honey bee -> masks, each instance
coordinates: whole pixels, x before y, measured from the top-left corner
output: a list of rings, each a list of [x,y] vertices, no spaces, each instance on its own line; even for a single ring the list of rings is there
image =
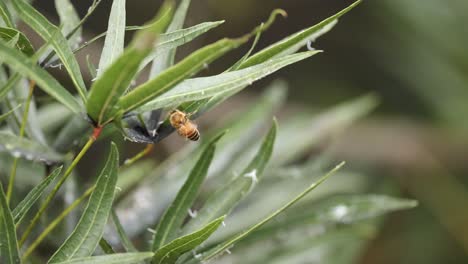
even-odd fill
[[[188,139],[193,141],[197,141],[199,139],[200,135],[200,134],[197,128],[197,125],[190,120],[187,114],[179,110],[175,110],[170,113],[169,120],[171,125],[177,130],[178,134]]]

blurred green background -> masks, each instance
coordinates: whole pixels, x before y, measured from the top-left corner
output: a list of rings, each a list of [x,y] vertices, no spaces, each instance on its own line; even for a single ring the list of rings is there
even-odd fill
[[[345,132],[333,148],[334,158],[347,160],[350,167],[367,173],[371,187],[383,182],[399,190],[401,195],[420,200],[420,206],[415,209],[394,214],[386,218],[382,229],[358,259],[357,263],[468,263],[468,195],[467,191],[468,153],[467,121],[468,111],[468,15],[468,0],[380,0],[364,2],[342,18],[333,30],[312,44],[325,52],[308,60],[289,67],[257,83],[202,120],[202,127],[217,123],[219,116],[240,108],[246,100],[252,101],[266,85],[279,78],[289,83],[289,105],[278,115],[283,119],[289,119],[290,112],[320,109],[368,92],[374,92],[380,96],[381,104],[374,113]],[[240,36],[265,20],[273,8],[284,8],[288,13],[288,18],[278,20],[261,38],[258,49],[322,20],[349,5],[353,1],[325,0],[301,0],[289,1],[267,0],[256,1],[246,0],[226,1],[205,0],[193,1],[186,25],[207,21],[226,20],[225,24],[179,49],[178,58],[203,45],[226,36]],[[161,1],[133,0],[127,3],[127,25],[139,25],[151,18],[159,6]],[[106,30],[111,1],[104,1],[85,26],[85,39]],[[212,65],[203,74],[207,75],[223,71],[250,48],[245,46]],[[35,1],[35,6],[57,22],[52,1]],[[155,153],[155,159],[161,159],[184,143],[166,140],[164,150]],[[73,1],[82,16],[92,0]],[[80,54],[82,63],[85,55],[98,52],[99,46],[92,46]],[[89,160],[88,167],[82,166],[81,170],[95,170]],[[129,152],[134,151],[135,146],[130,146]]]

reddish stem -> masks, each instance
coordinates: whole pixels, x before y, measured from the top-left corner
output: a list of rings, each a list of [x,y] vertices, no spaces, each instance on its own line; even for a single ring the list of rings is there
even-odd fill
[[[99,127],[95,127],[93,130],[93,132],[91,136],[95,142],[96,139],[97,141],[97,139],[101,133],[103,129],[103,127],[101,126],[97,126]]]

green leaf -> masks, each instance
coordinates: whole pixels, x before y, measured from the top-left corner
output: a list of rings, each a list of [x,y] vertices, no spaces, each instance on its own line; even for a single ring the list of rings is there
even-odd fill
[[[85,103],[87,91],[76,59],[74,56],[66,38],[62,34],[59,28],[54,25],[50,22],[40,13],[29,4],[23,0],[16,0],[11,2],[23,21],[27,24],[46,41],[51,44],[67,70],[81,98]]]
[[[187,235],[179,238],[166,245],[155,252],[152,263],[157,264],[172,264],[184,253],[193,249],[198,246],[210,236],[221,224],[224,220],[225,216],[219,217],[221,218],[216,219],[197,231]]]
[[[19,34],[16,33],[16,34],[7,41],[8,46],[11,47],[15,47],[15,46],[17,43],[19,39]]]
[[[305,59],[321,51],[309,51],[282,57],[248,68],[238,71],[228,72],[213,76],[190,79],[183,82],[168,92],[163,94],[137,109],[137,112],[143,112],[166,107],[173,107],[185,102],[205,99],[214,96],[218,96],[223,98],[227,94],[232,95],[233,92],[237,92],[254,82],[288,65]]]
[[[169,50],[174,49],[191,41],[197,37],[218,26],[224,23],[224,19],[223,21],[207,22],[201,23],[197,25],[184,29],[177,30],[172,32],[161,34],[160,38],[155,48],[151,54],[145,58],[141,66],[140,65],[140,70],[153,61],[162,56]]]
[[[16,230],[12,215],[4,192],[2,184],[0,182],[0,257],[1,263],[10,264],[19,264],[20,262],[19,251],[17,241]]]
[[[71,150],[74,145],[76,140],[80,140],[91,133],[91,127],[89,123],[80,116],[75,115],[70,117],[66,123],[61,126],[56,136],[52,145],[54,149],[60,153],[66,153]]]
[[[156,233],[153,242],[152,250],[155,251],[173,240],[179,233],[179,231],[187,215],[196,198],[200,188],[206,176],[209,166],[210,165],[214,155],[216,142],[225,134],[221,133],[210,141],[200,156],[199,160],[196,162],[194,167],[191,171],[189,176],[180,190],[172,204],[166,211],[159,222],[156,228]]]
[[[44,134],[53,134],[53,132],[57,131],[67,123],[70,119],[73,114],[70,110],[61,104],[57,102],[50,102],[42,106],[38,110],[37,117],[37,121],[40,127]]]
[[[13,157],[23,157],[29,160],[37,160],[51,162],[57,162],[63,160],[63,156],[57,153],[51,149],[36,142],[25,138],[21,138],[8,132],[0,131],[0,152],[6,152],[10,153]]]
[[[78,14],[70,0],[55,0],[55,6],[60,19],[61,29],[64,36],[66,36],[72,32],[80,23],[80,18]],[[70,46],[75,47],[81,42],[82,34],[82,29],[83,28],[79,27],[68,40]]]
[[[272,236],[277,232],[284,232],[288,230],[299,228],[305,225],[307,226],[321,224],[327,226],[339,224],[348,224],[373,218],[388,213],[399,210],[403,210],[413,208],[417,205],[417,201],[386,196],[384,195],[340,195],[316,202],[314,205],[306,204],[294,209],[287,217],[280,219],[265,226],[252,234],[254,238],[264,237],[267,239]]]
[[[334,15],[311,27],[303,30],[284,39],[258,52],[246,60],[241,64],[239,68],[241,69],[245,68],[262,63],[270,59],[294,53],[301,48],[306,45],[308,41],[312,41],[324,34],[328,32],[336,23],[338,18],[345,14],[359,4],[362,0],[358,0],[346,8]]]
[[[113,0],[111,11],[109,16],[107,33],[101,55],[98,68],[97,76],[100,77],[107,68],[110,65],[123,53],[124,47],[124,43],[126,20],[126,0]]]
[[[1,115],[0,116],[0,122],[1,122],[8,118],[8,116],[15,112],[15,110],[19,108],[20,107],[22,106],[20,105],[16,105],[16,107]]]
[[[357,120],[370,113],[379,103],[378,97],[374,94],[370,93],[341,103],[314,116],[308,114],[304,116],[298,115],[298,117],[287,121],[287,124],[284,124],[278,134],[278,144],[272,158],[273,164],[279,166],[295,160],[311,150],[312,147],[322,143],[324,139],[343,131]],[[293,137],[289,136],[292,134],[296,135]]]
[[[89,55],[87,55],[86,58],[87,67],[90,75],[92,79],[92,80],[96,79],[97,75],[97,70],[95,66],[91,61]]]
[[[89,116],[100,126],[104,125],[113,120],[112,114],[116,112],[116,104],[123,93],[127,90],[139,68],[141,62],[152,50],[157,37],[165,28],[172,16],[172,9],[169,4],[165,4],[160,10],[156,18],[158,22],[136,34],[134,39],[131,44],[119,58],[109,66],[93,85],[90,92],[87,105],[87,111]]]
[[[210,195],[204,205],[197,214],[197,217],[190,220],[183,230],[184,234],[191,232],[215,218],[229,213],[254,187],[258,182],[261,177],[265,167],[271,156],[276,136],[277,126],[276,120],[274,120],[272,127],[264,139],[260,148],[253,159],[240,175],[220,189]]]
[[[223,39],[200,49],[196,51],[177,64],[171,67],[153,79],[137,87],[129,93],[121,98],[118,104],[124,113],[133,110],[160,95],[168,91],[181,81],[203,69],[203,67],[221,56],[227,52],[239,46],[248,40],[247,36],[239,39]]]
[[[57,264],[137,264],[142,262],[153,257],[155,253],[151,252],[141,252],[137,253],[119,253],[100,256],[96,256],[80,258],[75,259],[62,262],[58,262]]]
[[[92,194],[84,211],[77,225],[72,233],[50,259],[48,263],[55,263],[70,260],[76,258],[85,257],[89,256],[93,253],[101,238],[112,206],[117,179],[117,175],[119,163],[118,151],[116,145],[112,142],[111,150],[106,163],[97,180],[96,187]]]
[[[13,28],[1,27],[0,28],[0,38],[7,42],[13,39],[14,37],[18,35],[18,40],[15,42],[14,47],[22,52],[26,55],[28,56],[32,56],[34,54],[34,50],[28,38],[21,32]]]
[[[105,254],[114,254],[115,252],[115,251],[107,240],[104,239],[104,237],[100,237],[102,238],[99,241],[99,245],[102,250]]]
[[[135,248],[130,239],[125,232],[125,231],[122,225],[121,224],[119,219],[113,208],[111,211],[111,216],[115,226],[120,239],[122,244],[124,248],[127,252],[136,252],[139,251]]]
[[[228,71],[233,71],[238,70],[244,61],[248,59],[250,55],[253,51],[257,45],[262,33],[262,30],[260,30],[256,33],[255,38],[251,46],[251,47],[245,55],[231,67],[230,67]]]
[[[245,231],[235,236],[229,240],[225,242],[203,254],[202,259],[204,261],[211,259],[225,251],[228,248],[244,238],[256,230],[293,205],[326,180],[330,176],[340,169],[344,165],[344,161],[337,166],[317,181],[308,187],[308,188],[282,207],[258,223],[254,225]]]
[[[156,76],[174,64],[174,62],[176,51],[176,47],[169,49],[158,56],[154,60],[151,68],[149,77],[150,79]],[[174,17],[166,32],[168,33],[173,31],[180,30],[183,26],[185,19],[191,0],[182,0],[174,15]]]
[[[3,84],[0,88],[0,101],[2,101],[7,95],[15,86],[21,78],[21,76],[17,73],[14,74],[14,75],[9,78],[7,82]],[[6,47],[11,48],[13,47],[7,43],[6,42]],[[0,43],[1,45],[1,40]]]
[[[47,72],[38,66],[30,59],[20,52],[14,49],[9,47],[0,40],[0,58],[14,70],[31,79],[36,81],[40,88],[66,106],[75,113],[81,113],[81,107],[73,96],[54,78]],[[7,94],[6,93],[0,92],[0,99]],[[14,78],[10,78],[10,81],[16,82]]]
[[[5,1],[0,1],[0,16],[4,22],[6,26],[11,28],[15,28],[14,21],[8,9],[7,5]]]
[[[37,200],[41,197],[45,190],[55,179],[60,173],[63,167],[61,166],[57,168],[39,184],[34,187],[26,196],[16,207],[12,212],[13,218],[16,225],[20,224],[24,217],[32,207]]]
[[[140,180],[139,184],[123,198],[117,208],[127,215],[131,215],[132,219],[146,219],[143,221],[132,221],[131,225],[127,224],[130,228],[127,229],[129,234],[133,236],[142,232],[151,224],[155,223],[166,209],[166,203],[161,203],[161,196],[170,201],[175,198],[176,192],[180,189],[183,184],[188,171],[194,166],[197,158],[201,153],[202,148],[199,146],[188,145],[171,158],[154,169],[151,173],[147,173],[145,179]],[[221,176],[229,177],[230,175],[224,175],[224,171],[230,171],[226,167],[230,166],[230,161],[237,158],[243,153],[244,148],[248,147],[258,142],[258,134],[264,127],[269,125],[270,119],[273,113],[280,108],[284,101],[286,96],[286,88],[283,82],[275,82],[272,88],[267,90],[252,106],[248,107],[222,123],[222,127],[212,132],[205,132],[206,136],[202,136],[201,140],[209,139],[216,135],[220,132],[226,130],[230,130],[217,144],[217,151],[210,166],[207,178],[216,179]],[[134,197],[138,197],[142,193],[148,193],[146,197],[150,203],[132,206]],[[226,181],[221,180],[222,184]]]
[[[218,21],[214,22],[205,22],[191,27],[160,35],[155,49],[143,62],[141,68],[145,66],[152,61],[166,50],[174,48],[189,42],[200,35],[217,26],[225,22],[223,21]],[[84,44],[78,48],[74,50],[74,54],[75,53],[84,48],[88,46],[101,38],[107,35],[107,31],[98,35]],[[125,31],[130,31],[141,30],[152,26],[150,25],[138,26],[127,26]],[[158,21],[153,22],[158,24]]]

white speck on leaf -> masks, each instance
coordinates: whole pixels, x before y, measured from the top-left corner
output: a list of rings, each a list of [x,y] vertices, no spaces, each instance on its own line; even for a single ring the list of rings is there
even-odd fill
[[[348,208],[344,205],[339,205],[334,208],[333,208],[332,212],[333,216],[337,219],[340,219],[344,217],[348,212]]]
[[[252,178],[251,179],[253,183],[257,183],[258,181],[257,174],[257,170],[255,169],[250,172],[244,174],[244,177],[248,178]]]
[[[191,218],[195,218],[196,217],[198,212],[196,210],[192,211],[189,207],[188,212],[188,213]]]
[[[312,46],[313,40],[308,40],[307,43],[307,49],[310,51],[312,51],[316,49],[313,47]]]
[[[249,192],[252,190],[258,181],[257,174],[257,170],[255,169],[250,172],[244,174],[243,177],[250,178],[252,184],[250,185]]]

